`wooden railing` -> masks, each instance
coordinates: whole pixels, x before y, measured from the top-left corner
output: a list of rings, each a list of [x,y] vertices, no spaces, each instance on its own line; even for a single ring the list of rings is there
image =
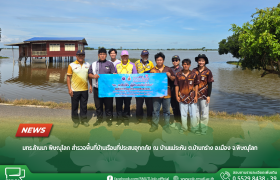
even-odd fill
[[[32,51],[32,55],[39,56],[43,55],[47,55],[47,51]]]

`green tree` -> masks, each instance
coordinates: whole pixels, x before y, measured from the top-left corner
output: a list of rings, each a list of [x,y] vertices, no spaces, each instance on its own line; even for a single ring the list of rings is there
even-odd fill
[[[237,34],[233,34],[233,35],[228,37],[227,39],[223,39],[223,40],[219,42],[219,47],[218,52],[220,55],[225,54],[231,53],[233,56],[234,57],[239,59],[240,58],[239,49],[239,40],[238,42],[239,35]]]
[[[256,13],[253,14],[251,22],[244,23],[242,27],[232,24],[232,28],[230,30],[234,32],[234,35],[238,35],[239,47],[239,51],[241,65],[243,69],[248,68],[252,70],[253,69],[263,70],[262,77],[267,74],[278,74],[280,78],[280,41],[280,2],[277,7],[268,8],[262,9],[256,9]]]

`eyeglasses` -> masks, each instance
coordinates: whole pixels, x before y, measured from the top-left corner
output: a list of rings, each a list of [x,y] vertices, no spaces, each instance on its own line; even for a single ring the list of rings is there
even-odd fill
[[[176,61],[176,62],[180,60],[176,59],[172,59],[172,62]]]

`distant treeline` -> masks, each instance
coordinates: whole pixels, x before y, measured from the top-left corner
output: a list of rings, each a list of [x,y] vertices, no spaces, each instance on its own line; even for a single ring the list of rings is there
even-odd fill
[[[134,48],[136,49],[130,48],[132,49],[128,48],[124,48],[120,47],[121,48],[116,48],[114,49],[121,50],[172,50],[170,51],[175,50],[193,50],[208,51],[218,51],[218,49],[205,49],[205,47],[201,48],[187,49],[180,48],[178,49],[174,48],[162,49],[148,49]],[[85,50],[95,50],[95,49],[96,48],[89,47],[85,47]],[[103,47],[98,47],[96,50],[100,49],[101,48],[105,48]],[[111,48],[107,48],[105,49],[109,49]]]
[[[13,49],[11,48],[0,48],[1,49]],[[12,48],[15,49],[20,49],[18,48]]]

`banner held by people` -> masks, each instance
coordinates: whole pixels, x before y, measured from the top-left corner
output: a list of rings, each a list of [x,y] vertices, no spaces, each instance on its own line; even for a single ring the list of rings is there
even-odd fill
[[[167,75],[164,73],[156,73],[152,74],[101,74],[99,80],[98,79],[100,91],[99,92],[99,97],[159,97],[166,96],[167,94]]]

